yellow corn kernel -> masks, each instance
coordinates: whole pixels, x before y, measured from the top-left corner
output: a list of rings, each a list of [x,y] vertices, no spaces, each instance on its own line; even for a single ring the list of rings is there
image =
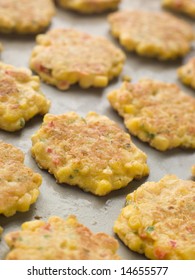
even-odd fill
[[[6,120],[4,121],[10,122],[17,121],[19,117],[18,114],[6,114],[4,118]]]
[[[39,76],[35,75],[31,76],[32,81],[35,81],[36,83],[36,84],[40,82],[40,80]]]
[[[106,180],[101,180],[97,185],[96,194],[103,195],[111,191],[112,187],[110,182]]]
[[[103,174],[109,175],[113,174],[113,171],[109,168],[111,167],[107,167],[107,168],[103,170]]]
[[[80,171],[80,174],[84,175],[88,174],[90,169],[89,168],[88,166],[84,166]]]
[[[153,260],[156,259],[155,254],[154,256],[153,243],[150,244],[148,243],[144,250],[145,250],[145,254],[148,258]]]
[[[28,193],[25,194],[25,195],[18,200],[17,206],[17,210],[23,212],[27,211],[28,210],[31,203],[31,195]]]
[[[73,171],[72,168],[71,168],[68,166],[62,168],[57,172],[56,176],[59,182],[62,183],[66,180],[68,179],[72,172]]]
[[[114,184],[115,189],[119,189],[125,185],[123,178],[120,178],[120,180],[115,181]],[[130,180],[131,180],[131,179],[130,178]]]
[[[101,87],[103,87],[107,86],[108,82],[108,78],[105,76],[96,76],[94,80],[94,86]]]
[[[16,212],[16,209],[12,207],[13,208],[10,208],[5,211],[4,210],[4,215],[7,217],[13,216]]]
[[[181,253],[181,259],[184,260],[194,260],[195,258],[195,252],[191,250],[190,246],[188,249],[186,246],[186,249],[185,247]]]
[[[34,190],[30,191],[31,198],[31,202],[29,203],[34,204],[32,203],[36,202],[37,199],[39,195],[40,191],[37,189],[32,189]]]
[[[169,147],[169,141],[166,137],[159,135],[158,135],[151,141],[151,145],[157,147],[159,150],[164,151]]]
[[[133,118],[135,119],[131,119],[127,121],[126,120],[126,124],[129,129],[130,130],[134,131],[138,131],[140,127],[140,122],[139,118]]]
[[[175,138],[174,136],[171,142],[173,147],[174,146],[175,147],[180,146],[181,142],[181,138],[178,138],[176,135]]]
[[[125,105],[124,107],[124,111],[125,113],[129,113],[134,114],[136,110],[135,106],[131,105]]]
[[[43,221],[38,220],[34,221],[28,222],[23,223],[21,227],[23,231],[24,230],[29,230],[34,231],[35,229],[45,225],[45,222]]]
[[[130,219],[128,218],[132,217],[132,215],[136,215],[136,211],[138,211],[134,208],[133,203],[132,205],[128,205],[128,207],[123,208],[121,212],[122,216],[126,219]]]
[[[134,50],[135,46],[134,42],[133,41],[128,35],[124,34],[120,37],[120,41],[121,45],[125,46],[125,47],[130,51]]]
[[[131,82],[132,78],[131,77],[127,75],[123,75],[122,79],[124,83],[125,82]]]
[[[32,154],[34,154],[34,151],[36,151],[36,154],[39,155],[39,158],[43,157],[43,154],[45,157],[45,152],[44,143],[42,142],[37,142],[31,149]]]
[[[117,162],[115,161],[110,163],[110,167],[111,167],[113,171],[117,171],[117,170],[121,169],[121,166],[120,162]]]
[[[129,245],[128,245],[131,249],[132,250],[138,252],[140,252],[140,250],[142,243],[141,239],[137,236],[134,236],[133,239],[132,238],[129,242]]]
[[[76,241],[71,240],[71,242],[68,242],[67,247],[72,250],[75,250],[77,248],[77,244]]]
[[[71,73],[69,73],[67,77],[67,81],[71,84],[73,84],[77,82],[78,80],[78,74],[75,72]]]
[[[129,218],[128,223],[128,224],[133,230],[137,230],[140,226],[141,225],[140,222],[139,217],[137,215],[133,216],[133,215]]]
[[[92,86],[93,82],[93,78],[94,80],[93,76],[88,75],[86,76],[82,76],[79,83],[82,88],[90,88],[88,87]]]

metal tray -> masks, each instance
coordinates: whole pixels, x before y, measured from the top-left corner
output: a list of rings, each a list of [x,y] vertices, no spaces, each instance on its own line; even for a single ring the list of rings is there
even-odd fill
[[[176,149],[172,151],[163,153],[151,148],[134,137],[131,138],[135,144],[148,155],[148,162],[150,169],[150,176],[139,181],[133,181],[124,189],[115,191],[104,197],[97,197],[89,193],[85,193],[77,187],[73,187],[63,184],[57,184],[53,176],[44,171],[40,170],[30,154],[31,142],[31,136],[40,126],[42,121],[42,117],[34,117],[25,127],[21,132],[11,133],[0,131],[0,139],[16,146],[22,150],[25,154],[25,163],[35,171],[40,173],[44,179],[40,189],[41,193],[36,203],[30,207],[30,211],[23,213],[19,213],[9,218],[0,215],[0,224],[4,229],[3,235],[0,242],[0,259],[4,259],[9,249],[3,240],[3,236],[10,231],[18,230],[23,222],[31,220],[38,216],[45,220],[52,215],[57,215],[65,219],[70,214],[76,215],[79,221],[89,227],[92,231],[97,232],[102,231],[116,237],[113,232],[113,224],[125,202],[126,195],[134,190],[146,181],[157,181],[162,178],[165,174],[174,174],[183,179],[191,179],[190,169],[195,160],[195,154],[191,151]],[[59,114],[71,111],[75,111],[84,116],[90,111],[94,111],[107,116],[118,123],[125,130],[123,121],[111,107],[108,102],[106,97],[107,93],[121,85],[122,81],[121,77],[115,80],[106,89],[97,89],[91,88],[87,90],[82,90],[77,86],[71,87],[68,91],[62,92],[53,87],[42,83],[42,89],[45,94],[52,102],[50,113]],[[130,75],[134,83],[141,78],[146,77],[160,80],[168,82],[174,82],[191,95],[195,95],[193,91],[181,85],[177,78],[176,69],[190,56],[195,55],[194,49],[183,60],[179,60],[175,62],[161,62],[156,60],[143,58],[139,57],[135,54],[127,54],[127,60],[122,75]],[[53,20],[50,28],[61,27],[70,27],[85,31],[92,34],[103,35],[119,46],[118,42],[111,36],[106,18],[107,14],[92,16],[85,16],[70,12],[61,9],[57,9],[57,13]],[[4,46],[4,50],[1,56],[2,61],[17,66],[27,67],[32,49],[35,44],[34,37],[0,36],[0,40]],[[123,0],[120,6],[121,9],[128,8],[134,8],[152,10],[161,10],[161,1],[151,0]],[[131,251],[119,240],[120,247],[118,252],[123,259],[132,259],[140,260],[145,257]],[[195,22],[185,19],[195,26]]]

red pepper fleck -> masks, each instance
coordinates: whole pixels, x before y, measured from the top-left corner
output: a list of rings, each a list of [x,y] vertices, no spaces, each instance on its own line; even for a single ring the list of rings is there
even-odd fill
[[[16,109],[20,107],[19,106],[18,104],[15,104],[11,106],[12,109]]]
[[[58,158],[54,158],[53,161],[54,164],[57,165],[61,162],[60,161]]]
[[[50,231],[51,229],[51,225],[48,223],[46,223],[43,227],[43,229]]]
[[[143,233],[140,234],[140,237],[143,239],[147,238],[147,234],[143,232]]]
[[[187,225],[186,230],[191,233],[192,231],[192,226],[188,226]]]
[[[52,121],[48,123],[49,128],[50,127],[54,127],[54,122]]]
[[[52,149],[51,148],[47,148],[47,150],[45,150],[49,153],[52,153]]]
[[[157,257],[157,259],[161,259],[160,260],[165,258],[165,257],[167,253],[165,252],[160,248],[156,248],[154,252],[155,257]]]
[[[12,75],[13,73],[13,71],[11,70],[5,70],[5,73],[9,75]]]
[[[37,65],[37,70],[42,72],[48,75],[52,74],[51,73],[51,69],[48,68],[40,64],[41,65]]]
[[[170,243],[173,248],[176,248],[177,244],[177,242],[173,240],[170,240]]]

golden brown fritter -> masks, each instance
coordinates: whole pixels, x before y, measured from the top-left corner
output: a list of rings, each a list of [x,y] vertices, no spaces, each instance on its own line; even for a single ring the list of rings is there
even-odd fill
[[[66,90],[73,84],[78,83],[83,88],[87,88],[92,86],[97,87],[104,87],[108,85],[109,81],[118,76],[122,70],[125,59],[125,56],[123,52],[104,37],[99,37],[90,35],[83,32],[72,29],[54,29],[45,34],[37,36],[37,45],[34,49],[31,56],[30,65],[31,69],[38,73],[44,82],[51,84],[62,90]]]
[[[24,155],[22,151],[15,147],[10,144],[5,143],[0,140],[0,214],[4,214],[6,216],[10,216],[15,215],[16,211],[23,212],[28,211],[31,204],[35,203],[38,197],[39,193],[39,188],[42,182],[41,176],[29,168],[24,165]]]
[[[127,196],[126,205],[122,210],[114,225],[114,231],[127,246],[132,250],[145,255],[150,259],[181,260],[195,260],[195,182],[182,180],[173,175],[167,175],[158,182],[148,182],[144,184],[135,191]]]
[[[177,12],[185,14],[193,18],[195,18],[195,1],[193,0],[162,0],[162,6],[169,9],[174,11]]]
[[[153,147],[161,151],[163,151],[178,147],[191,148],[195,149],[195,122],[192,121],[195,119],[195,99],[181,91],[177,85],[147,79],[141,80],[135,84],[124,82],[121,88],[112,92],[108,95],[108,99],[113,108],[124,118],[125,125],[131,133],[141,139],[142,141],[147,142]]]
[[[127,10],[113,13],[109,15],[108,20],[111,26],[111,31],[113,36],[119,39],[121,45],[125,47],[129,51],[134,51],[138,54],[142,56],[155,57],[161,60],[165,60],[174,59],[178,57],[184,56],[189,51],[191,47],[191,43],[194,39],[194,35],[193,28],[186,22],[170,14],[164,12],[140,11],[125,11]]]
[[[129,182],[136,178],[140,178],[149,174],[149,169],[146,162],[146,155],[133,144],[129,135],[122,130],[117,124],[106,117],[97,114],[93,112],[89,113],[84,119],[72,111],[62,115],[55,115],[47,114],[41,127],[32,137],[32,155],[40,167],[47,170],[54,175],[58,182],[78,186],[85,191],[101,196],[105,195],[114,190],[127,186]]]
[[[33,76],[30,70],[23,68],[17,68],[13,66],[5,64],[0,61],[0,129],[8,131],[16,131],[21,129],[25,126],[25,122],[29,120],[38,114],[44,114],[48,112],[50,106],[50,102],[44,96],[40,89],[40,82],[39,77]]]
[[[58,217],[50,217],[47,223],[46,222],[39,220],[23,223],[21,231],[8,233],[4,238],[11,249],[6,258],[8,260],[116,260],[120,259],[116,252],[119,246],[117,240],[110,236],[104,233],[100,233],[94,234],[86,227],[78,222],[75,216],[70,216],[65,220]]]
[[[0,32],[5,33],[10,33],[29,34],[38,33],[44,30],[50,24],[51,20],[55,13],[54,5],[52,0],[19,0],[21,1],[13,0],[0,0]]]
[[[193,88],[194,90],[195,88],[195,57],[193,57],[184,65],[178,68],[177,73],[179,78],[183,83],[184,84]]]

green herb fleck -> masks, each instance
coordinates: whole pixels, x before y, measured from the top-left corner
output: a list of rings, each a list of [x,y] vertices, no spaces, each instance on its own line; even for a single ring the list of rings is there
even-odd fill
[[[72,179],[75,177],[72,175],[70,175],[69,178]]]
[[[44,238],[49,238],[51,236],[49,235],[44,235]]]
[[[134,202],[130,200],[127,200],[125,204],[125,206],[132,205]]]
[[[148,138],[153,139],[155,138],[155,134],[153,133],[146,132]]]
[[[84,123],[88,123],[86,121],[82,116],[81,119]]]
[[[123,148],[129,149],[131,146],[129,143],[124,145],[126,146]]]
[[[143,131],[149,139],[154,139],[156,135],[154,134],[156,133],[152,133],[148,132],[148,131],[144,124],[143,123],[140,127],[140,129],[144,130]]]
[[[150,233],[150,232],[154,231],[154,226],[149,226],[146,228],[146,232]]]
[[[24,127],[25,123],[25,121],[22,117],[20,120],[20,126],[21,128]]]
[[[68,119],[67,122],[67,124],[71,124],[75,122],[75,119]]]
[[[78,169],[74,169],[75,174],[76,173],[79,173],[79,170]]]

